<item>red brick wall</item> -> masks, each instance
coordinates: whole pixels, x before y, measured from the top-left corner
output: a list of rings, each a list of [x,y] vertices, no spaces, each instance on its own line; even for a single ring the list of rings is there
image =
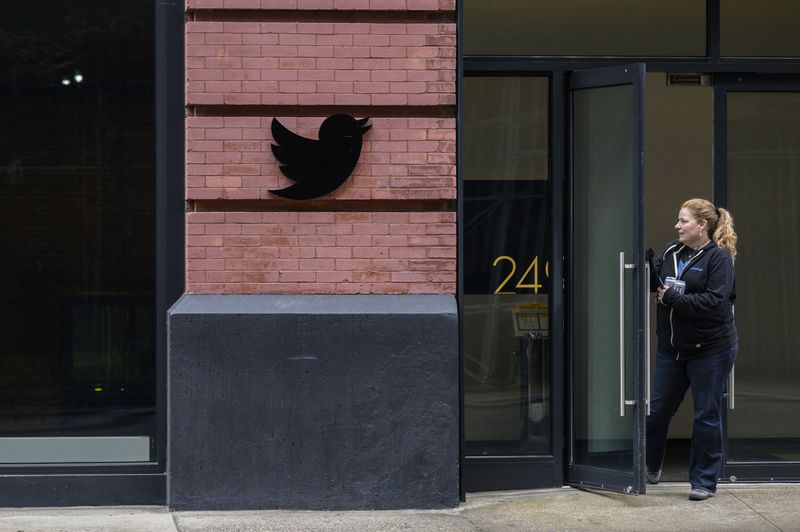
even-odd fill
[[[373,127],[366,135],[359,164],[349,179],[330,196],[343,199],[418,199],[455,198],[455,120],[427,118],[376,118],[371,120]],[[186,124],[187,165],[186,194],[187,199],[270,199],[269,189],[288,187],[292,182],[281,173],[270,148],[273,141],[270,130],[271,117],[188,117]],[[278,117],[282,124],[297,133],[311,138],[315,136],[324,117]]]
[[[194,293],[401,293],[454,294],[456,273],[455,156],[455,32],[453,0],[188,0],[186,32],[186,169],[187,291]],[[276,116],[288,129],[315,139],[322,120],[341,106],[358,118],[371,115],[372,129],[365,134],[361,158],[351,177],[339,189],[315,202],[288,202],[268,192],[289,185],[271,152],[270,122]],[[355,10],[352,21],[342,22],[336,10]],[[297,21],[287,21],[287,10],[297,10]],[[435,12],[436,17],[419,16],[422,11]]]
[[[222,213],[196,212],[188,214],[188,237],[187,279],[196,293],[320,293],[325,294],[382,293],[455,293],[455,213],[414,213],[392,212],[385,213],[319,212],[230,212]]]
[[[311,23],[268,22],[188,22],[186,36],[187,104],[340,105],[455,105],[455,24]]]

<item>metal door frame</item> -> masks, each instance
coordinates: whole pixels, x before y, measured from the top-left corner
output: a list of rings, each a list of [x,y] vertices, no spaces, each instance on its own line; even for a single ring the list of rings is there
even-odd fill
[[[727,183],[727,93],[732,92],[800,92],[800,75],[743,74],[729,73],[716,75],[714,89],[714,201],[717,206],[728,208]],[[720,475],[721,482],[731,482],[744,481],[753,482],[796,481],[800,480],[800,461],[787,461],[761,462],[749,461],[731,462],[728,457],[728,445],[727,422],[728,408],[735,407],[735,365],[726,390],[727,406],[723,414],[723,463]]]

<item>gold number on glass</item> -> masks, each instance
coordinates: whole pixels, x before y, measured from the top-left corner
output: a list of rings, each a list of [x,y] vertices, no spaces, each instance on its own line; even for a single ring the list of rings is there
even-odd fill
[[[539,282],[538,257],[537,255],[529,265],[515,286],[515,288],[524,289],[532,289],[536,295],[543,286]],[[512,257],[503,255],[496,258],[492,264],[494,268],[502,261],[507,261],[511,263],[511,270],[507,277],[503,280],[494,292],[494,294],[517,294],[513,291],[503,291],[504,286],[511,280],[515,273],[517,267],[516,262]],[[533,284],[525,283],[525,280],[531,272],[533,269]],[[546,261],[544,268],[545,277],[549,278],[549,261]]]
[[[508,275],[497,288],[493,294],[514,294],[514,292],[503,292],[502,290],[503,288],[513,276],[516,271],[516,263],[512,257],[506,256],[500,256],[495,259],[493,263],[493,267],[496,267],[499,262],[503,260],[506,260],[510,262],[512,267],[511,271]]]
[[[519,281],[516,285],[516,288],[524,288],[533,289],[535,294],[538,294],[539,290],[542,286],[539,282],[538,277],[538,256],[533,258],[533,260],[522,276]],[[532,268],[534,271],[534,277],[533,284],[524,284],[523,282],[531,271]]]

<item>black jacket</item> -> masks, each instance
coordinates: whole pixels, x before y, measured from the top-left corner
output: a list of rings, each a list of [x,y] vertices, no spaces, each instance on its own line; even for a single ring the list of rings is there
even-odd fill
[[[654,272],[651,278],[651,292],[655,290],[667,276],[675,277],[686,282],[685,294],[680,294],[670,288],[663,297],[663,303],[657,303],[657,324],[658,350],[663,353],[675,355],[676,359],[686,359],[719,352],[734,345],[738,340],[734,321],[735,285],[734,264],[729,252],[712,241],[689,260],[680,276],[676,275],[675,263],[677,255],[684,246],[676,239],[656,258]]]

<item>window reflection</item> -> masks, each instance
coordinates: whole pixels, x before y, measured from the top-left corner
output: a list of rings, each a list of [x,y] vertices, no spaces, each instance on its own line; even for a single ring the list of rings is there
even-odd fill
[[[800,57],[800,34],[797,30],[797,22],[800,18],[800,3],[795,0],[763,0],[756,2],[749,0],[725,0],[720,3],[720,23],[721,55],[726,56],[753,57]]]
[[[541,1],[519,0],[464,0],[464,55],[605,56],[706,56],[706,2],[702,0],[672,0],[668,2],[643,2],[639,0],[557,0]]]

